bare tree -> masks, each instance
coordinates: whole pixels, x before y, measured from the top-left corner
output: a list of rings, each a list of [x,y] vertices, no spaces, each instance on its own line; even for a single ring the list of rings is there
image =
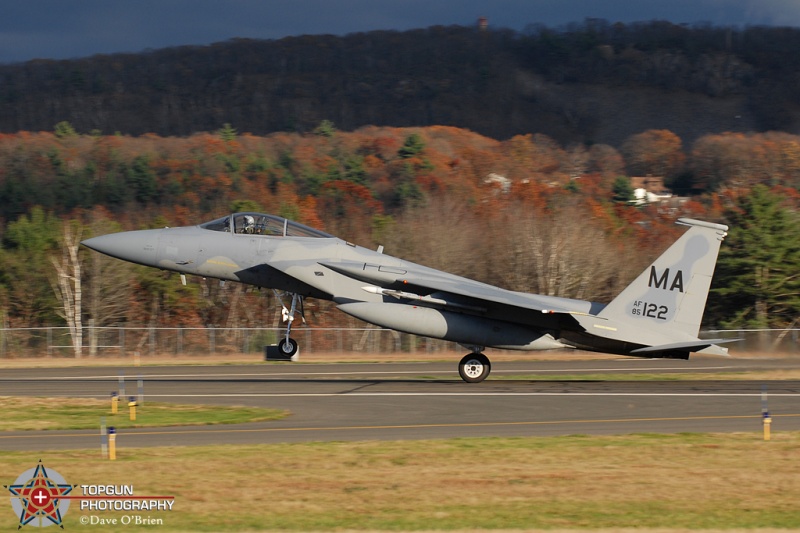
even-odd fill
[[[62,254],[60,259],[51,258],[57,276],[54,285],[55,294],[61,304],[58,314],[64,318],[68,327],[75,358],[81,358],[83,349],[82,295],[81,265],[79,255],[79,249],[81,237],[81,230],[78,224],[64,223],[63,228],[63,234],[60,240]]]
[[[508,208],[504,216],[497,219],[491,233],[494,237],[486,240],[485,254],[496,259],[490,262],[491,273],[489,281],[512,290],[563,297],[601,301],[609,301],[633,278],[642,264],[642,258],[632,250],[633,246],[624,247],[591,223],[589,214],[580,207],[564,207],[555,213],[539,212],[522,208]]]
[[[126,319],[130,309],[131,295],[131,285],[130,281],[133,276],[133,268],[129,263],[118,260],[99,253],[91,252],[89,256],[89,262],[84,273],[84,280],[86,297],[84,303],[89,329],[89,355],[93,357],[97,355],[100,328],[118,324]],[[97,218],[90,223],[88,230],[92,235],[101,235],[114,232],[119,230],[119,226],[103,218]]]
[[[409,209],[400,216],[392,229],[387,235],[385,244],[387,253],[434,268],[475,279],[485,279],[485,272],[482,261],[476,256],[481,250],[480,244],[489,237],[481,226],[479,217],[473,212],[471,207],[456,199],[444,196],[434,196],[426,205]]]

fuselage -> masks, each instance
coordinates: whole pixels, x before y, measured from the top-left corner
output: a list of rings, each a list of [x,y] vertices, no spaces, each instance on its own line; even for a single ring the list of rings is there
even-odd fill
[[[164,270],[282,290],[292,294],[285,336],[275,347],[285,355],[294,356],[300,347],[290,336],[297,300],[303,296],[333,301],[340,311],[375,325],[404,332],[456,342],[472,350],[459,362],[459,373],[466,382],[484,381],[492,367],[482,350],[487,347],[523,350],[544,350],[568,347],[643,357],[688,358],[690,351],[724,355],[728,352],[715,344],[725,339],[704,340],[697,337],[720,246],[728,226],[684,218],[676,222],[690,228],[608,304],[515,292],[451,274],[355,245],[321,231],[276,216],[258,213],[237,213],[196,226],[125,232],[87,239],[82,244],[113,257]]]
[[[565,347],[556,340],[565,326],[563,319],[536,311],[520,313],[519,306],[529,300],[533,307],[547,305],[557,309],[580,313],[595,312],[603,306],[589,302],[507,291],[398,258],[353,244],[328,234],[270,215],[242,213],[196,226],[133,231],[96,237],[83,242],[86,246],[123,260],[179,273],[239,282],[335,302],[342,311],[374,324],[405,332],[470,344],[527,350]],[[408,298],[386,295],[386,290],[408,288],[400,281],[411,272],[415,277],[456,286],[468,284],[472,292],[484,290],[494,295],[501,290],[516,306],[489,303],[479,307],[459,303],[458,296],[449,295],[446,300],[436,297],[436,293],[416,287],[411,294],[422,297],[409,306]],[[266,217],[253,229],[245,229],[244,218]]]
[[[479,348],[486,346],[523,350],[531,350],[573,347],[630,355],[688,358],[688,353],[711,346],[697,337],[721,239],[725,237],[726,226],[688,219],[678,221],[691,228],[608,305],[584,301],[511,291],[430,268],[353,244],[315,229],[276,216],[257,213],[237,213],[196,226],[125,232],[92,238],[82,244],[122,260],[180,273],[240,282],[251,285],[282,290],[296,295],[333,301],[341,311],[373,324],[414,334],[444,339]]]

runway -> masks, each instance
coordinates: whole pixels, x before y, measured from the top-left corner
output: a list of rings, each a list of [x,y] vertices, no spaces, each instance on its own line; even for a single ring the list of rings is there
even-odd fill
[[[127,395],[136,395],[139,376],[144,384],[145,410],[147,401],[255,406],[287,409],[292,415],[278,421],[230,426],[205,426],[131,429],[118,433],[117,444],[128,447],[186,445],[275,443],[325,441],[389,440],[467,437],[499,437],[598,434],[761,431],[762,391],[766,388],[773,431],[800,430],[800,381],[747,381],[743,380],[673,381],[675,373],[731,373],[758,370],[800,369],[800,361],[791,359],[759,360],[700,358],[684,361],[623,358],[594,361],[573,360],[494,363],[491,379],[479,384],[466,384],[458,378],[455,363],[320,364],[264,364],[229,366],[98,367],[2,370],[0,396],[88,397],[106,398],[124,382]],[[0,436],[0,450],[34,450],[96,448],[100,443],[99,430],[76,431],[2,432]],[[656,381],[599,380],[599,374],[625,375],[644,373],[663,376]],[[558,380],[564,376],[588,376],[585,380]]]

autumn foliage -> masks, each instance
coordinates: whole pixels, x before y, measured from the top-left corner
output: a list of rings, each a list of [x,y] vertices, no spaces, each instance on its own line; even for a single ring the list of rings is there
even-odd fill
[[[800,137],[778,133],[706,135],[687,148],[674,133],[653,129],[630,137],[619,150],[607,145],[563,146],[543,134],[519,135],[501,141],[455,127],[395,128],[370,126],[351,132],[338,131],[328,122],[311,133],[238,134],[232,127],[187,137],[79,135],[63,124],[53,132],[0,134],[0,217],[3,221],[0,278],[0,316],[6,325],[25,326],[58,323],[49,257],[59,252],[61,224],[70,219],[82,223],[84,237],[122,230],[196,224],[239,210],[263,211],[285,216],[365,246],[385,245],[387,253],[512,289],[607,302],[681,232],[672,224],[680,215],[723,222],[727,211],[755,185],[767,186],[781,195],[793,210],[800,204]],[[87,315],[104,324],[205,325],[264,325],[276,322],[273,297],[263,298],[257,290],[231,284],[222,288],[207,280],[194,280],[185,288],[163,273],[138,268],[83,251],[85,280],[93,298],[86,298]],[[613,201],[612,185],[621,175],[655,174],[686,192],[685,198],[649,205],[633,205]],[[321,302],[308,304],[319,324],[342,320]]]

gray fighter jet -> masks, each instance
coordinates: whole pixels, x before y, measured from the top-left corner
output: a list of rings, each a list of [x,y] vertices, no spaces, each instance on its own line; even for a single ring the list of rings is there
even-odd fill
[[[459,373],[466,382],[481,382],[488,376],[492,365],[482,351],[487,347],[518,350],[543,350],[571,348],[634,356],[688,359],[690,352],[727,355],[727,350],[716,345],[725,340],[703,340],[697,337],[718,253],[728,226],[683,218],[677,222],[690,228],[609,304],[516,292],[439,271],[355,245],[328,234],[278,216],[251,212],[237,213],[195,226],[123,232],[83,240],[85,246],[116,258],[169,271],[238,282],[284,291],[291,296],[291,309],[284,308],[289,324],[278,348],[287,356],[298,352],[298,344],[290,337],[292,322],[305,296],[333,301],[341,311],[372,324],[413,334],[456,342],[471,350],[459,363]]]

